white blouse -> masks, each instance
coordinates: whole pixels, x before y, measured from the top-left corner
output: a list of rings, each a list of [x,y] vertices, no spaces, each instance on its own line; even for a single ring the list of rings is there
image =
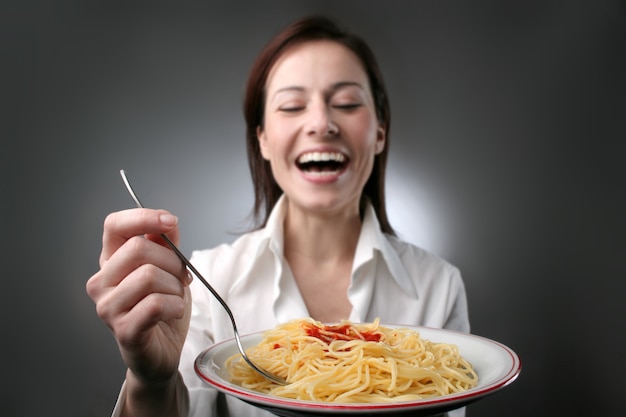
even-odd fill
[[[348,297],[353,307],[349,319],[354,322],[371,322],[378,317],[382,323],[432,327],[470,332],[465,289],[458,269],[436,256],[411,244],[381,232],[373,207],[368,205],[365,213],[352,269],[352,280],[348,290]],[[231,308],[241,335],[272,328],[291,319],[309,317],[308,312],[293,276],[283,254],[283,226],[286,204],[283,196],[271,213],[265,228],[245,234],[231,244],[224,244],[212,249],[192,252],[191,262],[210,283]],[[194,372],[194,361],[201,352],[214,343],[234,337],[229,316],[219,303],[197,278],[190,284],[193,305],[190,327],[182,353],[179,369],[190,395],[181,405],[189,417],[214,416],[268,417],[274,415],[233,398],[219,393],[201,380]],[[123,388],[113,416],[119,415],[125,393]]]

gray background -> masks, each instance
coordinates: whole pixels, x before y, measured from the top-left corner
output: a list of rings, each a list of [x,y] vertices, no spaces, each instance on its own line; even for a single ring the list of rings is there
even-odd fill
[[[2,231],[2,416],[108,416],[125,373],[109,330],[99,320],[83,286],[98,267],[102,221],[108,212],[132,206],[117,171],[125,167],[147,205],[173,210],[181,219],[183,252],[233,240],[233,233],[245,227],[252,200],[245,155],[241,109],[243,84],[252,59],[268,38],[292,19],[313,12],[331,13],[368,40],[378,56],[389,87],[393,110],[388,188],[391,221],[403,237],[444,257],[461,268],[467,287],[473,333],[503,342],[518,352],[524,364],[520,379],[502,391],[468,407],[468,416],[622,415],[626,345],[622,301],[625,290],[624,151],[626,96],[626,7],[624,1],[313,1],[218,2],[2,1],[0,12],[2,59],[1,205]]]

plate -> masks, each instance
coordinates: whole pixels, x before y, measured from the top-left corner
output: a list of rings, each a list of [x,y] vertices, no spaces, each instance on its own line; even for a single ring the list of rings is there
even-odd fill
[[[517,354],[510,348],[498,342],[479,336],[454,331],[421,327],[380,324],[385,327],[399,327],[408,328],[419,332],[422,338],[437,342],[456,344],[461,354],[473,365],[479,380],[477,386],[469,390],[459,393],[413,401],[390,403],[326,403],[310,401],[302,401],[272,396],[243,388],[229,381],[229,374],[225,366],[225,360],[238,352],[235,338],[218,343],[203,351],[195,360],[195,371],[204,382],[220,391],[280,416],[290,417],[341,415],[349,414],[363,416],[421,416],[441,413],[464,406],[504,388],[514,381],[521,371],[521,361]],[[259,344],[264,332],[241,336],[242,345],[246,348]]]

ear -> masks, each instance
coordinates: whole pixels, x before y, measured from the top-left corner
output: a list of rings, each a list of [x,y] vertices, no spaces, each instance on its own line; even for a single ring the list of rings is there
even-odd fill
[[[384,150],[386,142],[386,130],[383,126],[379,126],[377,132],[376,142],[375,149],[375,154],[379,154]]]
[[[264,131],[261,127],[262,126],[257,126],[256,132],[259,143],[259,146],[261,154],[265,160],[269,160],[269,152],[267,144],[267,138]]]

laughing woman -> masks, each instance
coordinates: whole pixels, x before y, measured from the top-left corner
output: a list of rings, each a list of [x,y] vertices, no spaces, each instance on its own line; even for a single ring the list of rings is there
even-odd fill
[[[396,237],[386,214],[384,184],[389,141],[390,115],[388,98],[376,60],[365,42],[324,17],[311,17],[292,23],[268,43],[252,66],[247,85],[244,107],[247,130],[247,150],[255,194],[254,213],[258,225],[233,243],[193,253],[191,260],[231,307],[241,333],[262,331],[295,318],[310,317],[323,322],[336,322],[346,319],[356,322],[370,322],[379,317],[381,322],[469,331],[465,290],[459,271],[447,262]],[[198,280],[193,280],[176,255],[158,237],[164,232],[177,244],[179,237],[176,216],[162,210],[134,209],[110,214],[105,221],[99,271],[87,282],[87,291],[96,304],[97,313],[112,330],[128,372],[113,415],[130,416],[267,416],[272,415],[237,399],[225,396],[208,387],[195,375],[193,363],[198,354],[212,344],[233,337],[229,315]]]

